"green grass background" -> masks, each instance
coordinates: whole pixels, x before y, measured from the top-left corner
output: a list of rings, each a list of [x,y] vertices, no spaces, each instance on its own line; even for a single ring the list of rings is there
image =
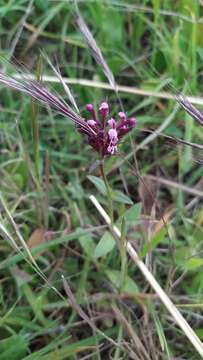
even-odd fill
[[[195,351],[167,313],[134,264],[129,261],[125,265],[125,255],[118,251],[100,216],[93,207],[89,199],[89,194],[94,194],[105,207],[106,202],[98,167],[91,171],[97,156],[68,120],[32,102],[28,97],[11,90],[0,87],[0,192],[20,233],[28,244],[40,242],[37,249],[33,250],[38,265],[54,287],[64,295],[64,300],[47,284],[25,260],[22,253],[14,250],[4,233],[0,242],[0,360],[73,359],[147,359],[112,306],[122,312],[134,335],[140,339],[150,359],[199,359]],[[159,207],[155,215],[156,220],[172,211],[167,228],[163,227],[153,236],[142,226],[147,216],[142,199],[149,201],[146,188],[140,190],[140,182],[130,168],[136,165],[132,152],[147,136],[141,129],[155,129],[168,120],[166,134],[202,144],[203,140],[203,129],[172,101],[120,92],[120,96],[127,114],[137,118],[139,124],[120,146],[122,158],[118,156],[107,159],[105,166],[110,183],[115,192],[114,210],[118,223],[124,216],[126,237],[134,243],[137,250],[148,262],[150,267],[160,284],[171,297],[198,335],[203,338],[203,288],[202,265],[203,216],[201,198],[170,186],[157,186],[155,194]],[[171,91],[183,91],[194,96],[201,96],[202,89],[203,51],[203,4],[199,1],[186,0],[98,1],[77,2],[81,13],[89,26],[118,84],[141,88],[153,92],[165,90],[167,84],[171,84]],[[1,56],[7,59],[14,57],[34,74],[54,75],[44,61],[39,69],[39,55],[42,48],[54,63],[56,59],[63,76],[76,79],[90,79],[96,82],[106,81],[101,69],[94,61],[74,21],[74,4],[70,1],[33,0],[31,12],[26,16],[29,0],[0,0],[0,24]],[[201,188],[202,165],[192,160],[191,150],[167,146],[166,140],[157,138],[136,153],[136,159],[140,173],[145,176],[149,174],[185,185],[190,189]],[[76,84],[71,87],[81,113],[86,117],[85,104],[90,102],[97,106],[104,100],[108,100],[114,117],[120,109],[114,92]],[[96,334],[69,304],[64,291],[61,275],[67,278],[77,302],[92,319],[97,327],[121,346],[114,346],[100,334]],[[16,233],[3,206],[0,206],[0,222],[20,247]],[[61,86],[49,84],[50,89],[54,89],[66,98]],[[2,68],[9,72],[9,66],[2,59]],[[152,188],[154,183],[150,182],[148,186]],[[42,243],[44,231],[46,240]]]

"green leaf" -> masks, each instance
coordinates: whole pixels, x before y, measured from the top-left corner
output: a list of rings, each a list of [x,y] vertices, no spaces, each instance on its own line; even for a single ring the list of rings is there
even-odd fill
[[[169,348],[167,342],[164,332],[163,327],[158,317],[154,312],[153,314],[155,325],[159,339],[160,344],[162,351],[166,351],[166,352],[168,359],[168,360],[171,359],[171,356]]]
[[[203,340],[203,329],[201,328],[197,329],[195,331],[198,337],[202,340]]]
[[[94,253],[94,258],[99,258],[99,257],[107,255],[108,253],[112,251],[112,250],[115,246],[115,241],[113,237],[110,232],[106,231],[103,235],[96,247]]]
[[[140,291],[139,290],[135,282],[128,276],[126,276],[125,279],[124,283],[122,286],[123,292],[130,294],[136,294]],[[117,289],[120,289],[121,285],[121,272],[117,270],[106,270],[106,274],[109,279],[112,283]]]
[[[188,258],[189,259],[191,257],[191,253],[189,247],[187,246],[181,246],[177,248],[176,247],[175,254],[175,258],[176,264],[180,266],[181,267],[185,268],[185,264]]]
[[[92,254],[94,254],[95,248],[95,246],[94,241],[90,235],[84,235],[85,236],[81,236],[79,239],[80,244],[87,256],[88,256],[92,258]]]
[[[189,270],[193,270],[197,268],[198,268],[203,265],[203,258],[191,258],[187,260],[185,264],[185,268]]]
[[[12,336],[0,341],[0,360],[6,360],[10,359],[15,360],[19,360],[23,359],[27,352],[28,344],[24,337],[20,335],[14,335]]]
[[[126,211],[122,216],[124,216],[125,220],[127,225],[135,224],[135,223],[140,217],[141,213],[142,205],[141,203],[137,203],[128,209]]]
[[[167,232],[167,230],[164,226],[159,232],[154,235],[150,242],[146,242],[144,245],[140,255],[141,257],[142,258],[146,256],[149,251],[157,247],[159,243],[163,242],[165,240],[165,236]]]
[[[39,359],[42,360],[65,360],[70,358],[79,358],[79,354],[81,351],[83,354],[85,350],[88,351],[92,350],[98,343],[103,341],[104,337],[101,333],[96,335],[82,339],[78,341],[74,341],[73,343],[63,346],[59,346],[54,349],[50,352],[44,354],[42,353],[45,348],[48,349],[48,346],[47,346],[41,350],[39,350],[36,352],[31,354],[22,360],[35,360]],[[118,331],[118,327],[113,327],[113,328],[103,331],[103,333],[110,337],[115,336],[115,335]],[[50,342],[51,346],[53,347],[54,341]]]
[[[126,204],[132,205],[133,203],[131,199],[121,191],[120,190],[116,190],[112,192],[112,196],[113,200],[121,203]],[[99,192],[103,195],[106,195],[106,189],[104,181],[101,178],[90,175],[89,174],[88,178],[95,186]]]
[[[133,203],[131,199],[129,197],[119,190],[114,190],[112,196],[113,194],[113,200],[121,203],[126,204],[132,205]]]
[[[194,256],[191,249],[190,248],[185,246],[180,246],[182,247],[177,248],[175,254],[176,263],[185,270],[194,270],[202,266],[203,264],[203,258],[198,257],[194,257]]]
[[[78,239],[78,237],[82,236],[84,234],[88,234],[92,232],[92,230],[90,229],[82,229],[78,228],[73,232],[60,238],[56,238],[52,240],[42,243],[32,249],[31,250],[32,255],[35,255],[48,249],[52,249],[62,244],[66,244],[70,241]],[[15,265],[25,257],[27,256],[27,254],[24,250],[24,252],[14,255],[5,260],[0,263],[0,270]]]
[[[98,191],[104,195],[106,194],[106,188],[103,180],[98,177],[97,177],[90,175],[88,176],[87,176],[90,181],[94,184]]]

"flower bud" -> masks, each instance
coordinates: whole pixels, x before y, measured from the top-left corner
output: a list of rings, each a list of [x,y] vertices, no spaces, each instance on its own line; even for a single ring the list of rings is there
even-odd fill
[[[125,120],[126,118],[126,114],[123,112],[119,112],[118,114],[121,120]]]
[[[137,124],[137,120],[134,118],[129,118],[129,120],[128,118],[126,122],[129,127],[133,127]]]
[[[94,111],[94,108],[92,104],[87,104],[86,106],[86,110],[91,113]]]
[[[111,128],[115,128],[116,127],[116,123],[115,119],[111,118],[112,119],[108,120],[108,123]]]
[[[106,117],[108,115],[109,111],[109,107],[107,102],[103,102],[103,104],[102,102],[99,108],[100,112],[100,114],[103,116],[101,117]]]

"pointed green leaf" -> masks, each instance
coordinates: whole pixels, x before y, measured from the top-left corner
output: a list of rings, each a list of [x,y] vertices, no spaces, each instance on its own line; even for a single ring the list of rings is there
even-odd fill
[[[123,292],[125,292],[129,294],[136,294],[140,291],[139,290],[135,282],[128,276],[126,276],[125,279],[124,285],[122,286]],[[107,270],[106,273],[107,276],[114,286],[118,289],[120,289],[121,285],[121,272],[117,270]]]
[[[121,203],[126,204],[132,205],[133,203],[131,199],[129,197],[119,190],[115,190],[114,192],[113,190],[113,200]]]
[[[111,233],[106,231],[100,240],[95,249],[94,254],[94,258],[99,258],[99,257],[107,255],[108,253],[112,251],[112,250],[115,246],[115,241]]]
[[[94,176],[90,175],[88,176],[87,176],[90,181],[94,184],[98,191],[104,195],[106,194],[106,188],[104,182],[101,178]]]

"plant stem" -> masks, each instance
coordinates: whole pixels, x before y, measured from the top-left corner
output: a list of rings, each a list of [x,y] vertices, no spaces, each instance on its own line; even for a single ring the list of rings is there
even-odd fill
[[[113,206],[112,190],[109,184],[105,173],[104,166],[104,159],[102,158],[100,162],[100,167],[101,175],[105,185],[106,189],[107,198],[108,204],[109,214],[111,221],[112,225],[114,221]]]

